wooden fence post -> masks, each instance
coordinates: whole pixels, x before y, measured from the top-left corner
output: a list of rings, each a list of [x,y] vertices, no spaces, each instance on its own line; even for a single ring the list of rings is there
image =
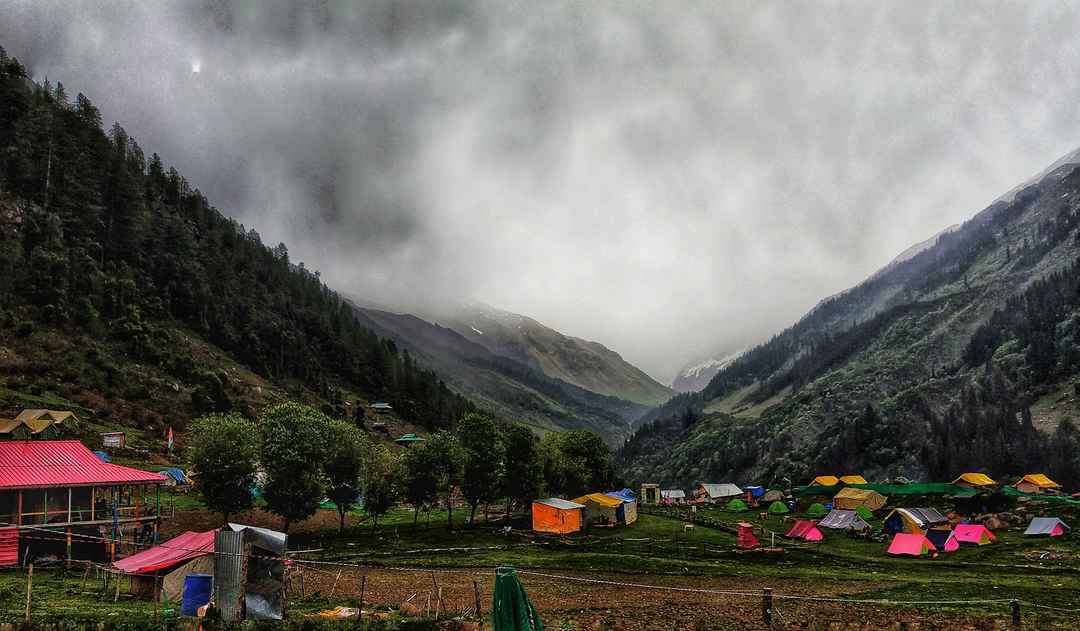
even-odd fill
[[[766,628],[772,629],[772,592],[771,588],[763,588],[762,601],[762,620],[766,627]]]
[[[366,585],[366,575],[363,575],[361,579],[360,598],[358,608],[358,619],[362,618],[362,609],[364,602],[365,593]]]
[[[26,596],[25,619],[25,623],[29,626],[31,615],[31,603],[32,589],[33,567],[32,561],[28,566]]]
[[[1016,599],[1012,599],[1010,602],[1012,625],[1018,629],[1021,625],[1021,614],[1020,601]]]

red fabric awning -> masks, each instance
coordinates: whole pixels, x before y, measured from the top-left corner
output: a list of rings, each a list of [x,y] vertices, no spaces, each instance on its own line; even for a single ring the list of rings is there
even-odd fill
[[[29,440],[25,441],[0,441],[0,489],[84,486],[118,484],[165,483],[166,477],[159,474],[103,462],[78,440],[63,440],[53,441]]]
[[[214,539],[215,531],[201,532],[187,531],[168,541],[113,563],[116,568],[124,572],[134,574],[145,574],[172,567],[192,559],[214,553]]]

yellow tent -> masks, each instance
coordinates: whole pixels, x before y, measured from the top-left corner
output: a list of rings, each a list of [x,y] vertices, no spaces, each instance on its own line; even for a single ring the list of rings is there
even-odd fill
[[[864,485],[869,483],[860,475],[846,475],[839,478],[840,481],[846,484],[855,484]]]
[[[809,485],[832,486],[838,485],[840,481],[837,477],[829,475],[824,475],[820,476],[816,476]]]
[[[833,501],[834,506],[839,509],[853,510],[860,506],[864,506],[872,511],[882,508],[886,502],[886,497],[876,491],[848,487],[842,489],[834,496]]]
[[[1039,493],[1056,490],[1061,488],[1061,486],[1043,474],[1027,474],[1013,486],[1022,492],[1031,493]]]
[[[592,493],[570,500],[574,503],[586,506],[584,512],[586,525],[615,525],[617,521],[617,511],[623,501],[600,493]]]
[[[953,481],[953,484],[969,487],[976,487],[995,486],[997,483],[985,474],[968,472],[961,474],[958,478]]]

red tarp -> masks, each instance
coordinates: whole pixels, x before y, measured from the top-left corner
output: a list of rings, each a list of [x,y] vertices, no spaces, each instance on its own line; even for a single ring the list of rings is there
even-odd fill
[[[19,533],[17,528],[4,528],[0,530],[0,566],[17,565],[19,560]]]
[[[112,564],[123,572],[135,574],[146,574],[174,566],[191,559],[214,553],[214,537],[215,531],[201,532],[188,531],[164,543],[140,552]]]
[[[51,441],[33,440],[29,441],[0,441],[0,488],[23,488],[152,483],[165,483],[166,477],[159,474],[102,462],[96,455],[77,440],[65,440]]]

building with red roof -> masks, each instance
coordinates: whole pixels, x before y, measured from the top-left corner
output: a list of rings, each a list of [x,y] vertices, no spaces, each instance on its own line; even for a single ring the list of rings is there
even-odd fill
[[[28,530],[52,531],[56,540],[66,543],[66,555],[71,558],[72,536],[82,541],[94,539],[99,548],[101,536],[113,540],[105,556],[114,558],[118,553],[116,543],[134,541],[144,534],[155,534],[160,510],[159,489],[168,479],[163,475],[104,462],[78,440],[0,440],[0,527],[23,532]],[[33,551],[44,553],[50,546],[37,543]],[[35,536],[48,537],[47,532],[38,532]]]

